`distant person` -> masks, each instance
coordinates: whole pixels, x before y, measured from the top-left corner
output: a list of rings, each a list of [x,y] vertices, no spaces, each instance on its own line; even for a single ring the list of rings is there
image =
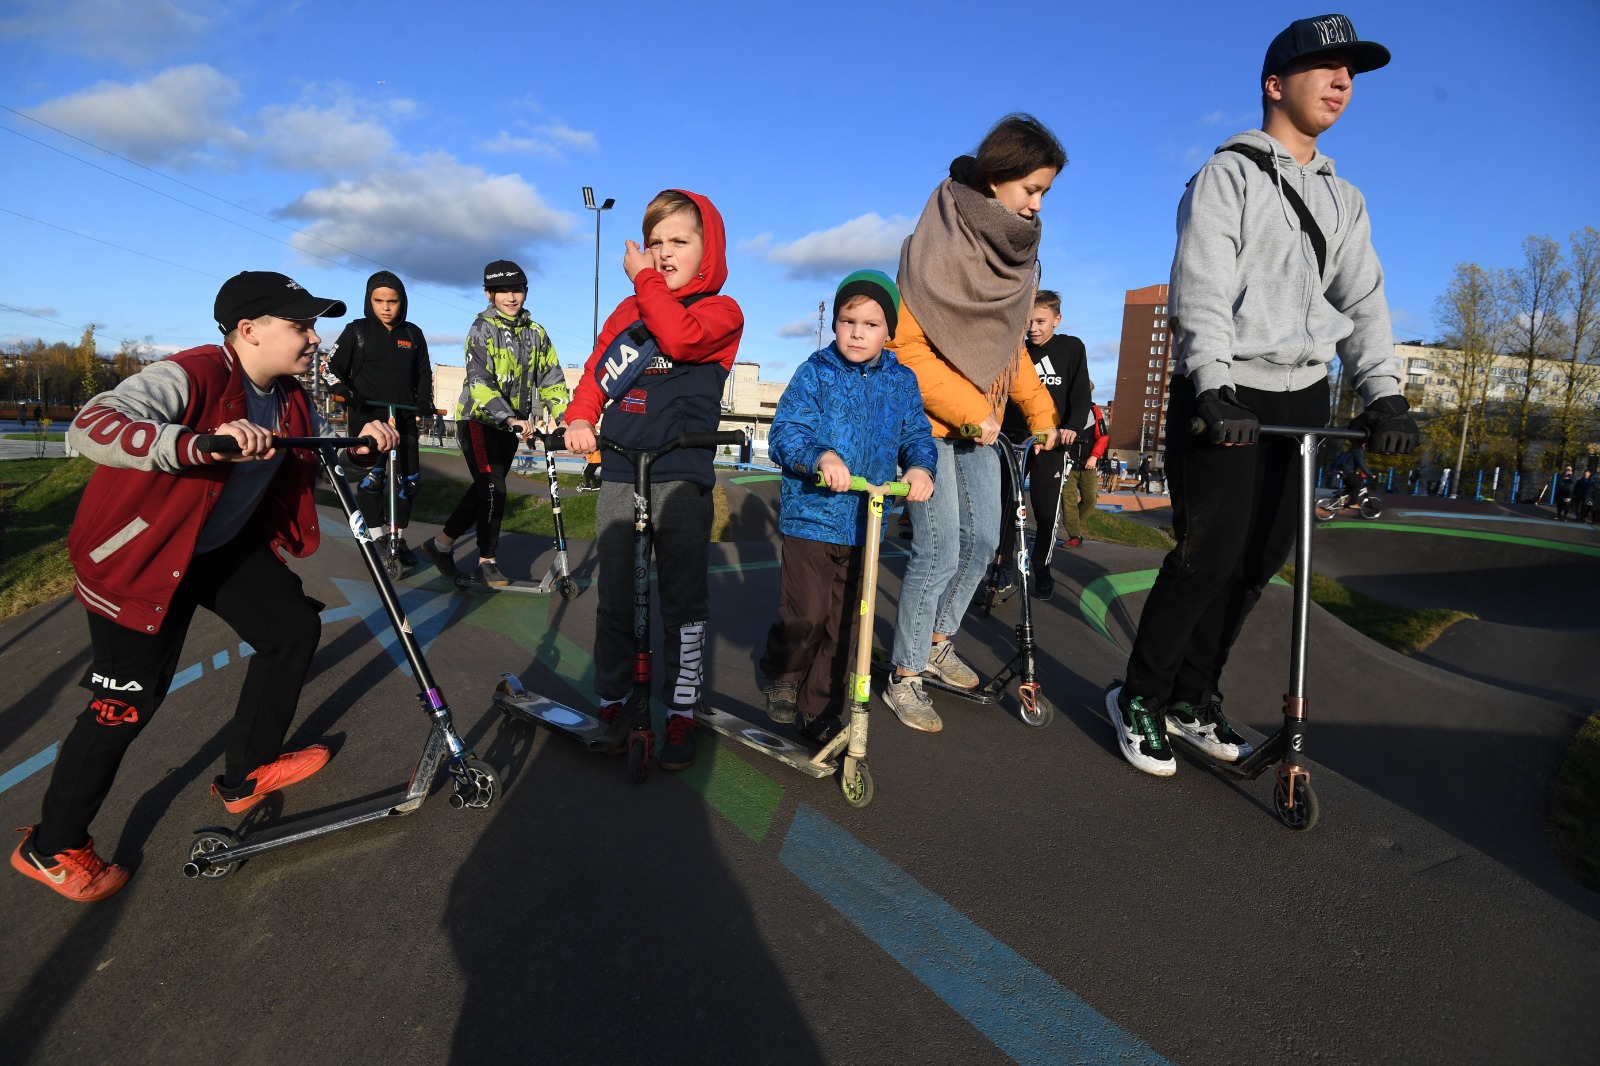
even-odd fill
[[[852,475],[880,485],[902,473],[910,488],[906,500],[920,504],[933,496],[936,455],[916,376],[883,347],[897,329],[900,296],[894,282],[878,270],[861,270],[844,277],[834,299],[834,342],[811,355],[796,372],[781,398],[769,434],[769,454],[782,472],[779,527],[783,536],[778,619],[770,628],[761,662],[768,718],[780,724],[800,719],[801,734],[824,744],[840,730],[859,627],[872,621],[860,612],[868,501],[863,494],[848,492]]]
[[[1174,731],[1215,759],[1238,760],[1252,749],[1222,716],[1220,680],[1232,646],[1261,592],[1289,557],[1299,524],[1298,445],[1285,437],[1256,442],[1260,424],[1325,427],[1330,409],[1328,365],[1336,355],[1366,407],[1351,424],[1377,453],[1410,452],[1419,434],[1400,389],[1403,367],[1394,352],[1391,323],[1363,197],[1318,150],[1318,138],[1345,113],[1356,74],[1385,66],[1391,55],[1382,45],[1360,40],[1346,16],[1330,15],[1294,21],[1269,44],[1259,79],[1264,125],[1229,138],[1191,180],[1178,208],[1178,237],[1170,288],[1176,367],[1166,425],[1166,450],[1176,539],[1147,598],[1122,683],[1107,687],[1106,708],[1125,758],[1140,771],[1166,777],[1177,769],[1167,734]],[[1207,435],[1192,436],[1189,423],[1199,418]]]
[[[1071,446],[1089,417],[1091,394],[1085,345],[1079,337],[1054,332],[1062,321],[1061,298],[1057,292],[1042,289],[1036,294],[1028,321],[1025,347],[1034,370],[1054,405],[1059,436]],[[1025,474],[1029,480],[1029,509],[1037,529],[1032,553],[1030,581],[1037,596],[1047,600],[1053,593],[1054,580],[1050,565],[1056,541],[1055,531],[1061,520],[1065,450],[1050,450],[1032,454]],[[1002,495],[998,557],[1009,568],[1015,558],[1014,525],[1010,513],[1009,487]],[[1023,411],[1016,403],[1007,403],[1001,430],[1013,444],[1020,444],[1032,436]]]
[[[1596,503],[1595,494],[1596,488],[1591,472],[1586,468],[1573,484],[1572,499],[1575,520],[1581,522],[1588,519]]]
[[[44,419],[44,409],[42,405],[36,405],[33,410],[33,419],[36,426],[42,426]]]
[[[956,653],[952,639],[995,554],[999,531],[1000,457],[991,446],[1000,434],[1000,408],[1008,397],[1023,406],[1030,431],[1046,434],[1049,448],[1058,440],[1055,410],[1026,353],[1023,337],[1036,290],[1042,200],[1067,158],[1056,136],[1030,115],[1007,115],[989,131],[973,156],[958,156],[927,202],[913,233],[902,244],[897,282],[904,301],[891,350],[917,377],[937,450],[936,492],[927,502],[907,503],[915,533],[899,600],[890,679],[883,697],[904,725],[935,732],[943,725],[922,685],[924,671],[957,688],[976,689],[980,678]],[[970,425],[978,436],[964,436]]]
[[[416,410],[396,410],[394,424],[401,437],[397,466],[395,524],[403,531],[409,524],[411,504],[420,486],[420,455],[419,418],[431,419],[434,409],[432,365],[423,331],[407,319],[407,296],[402,280],[390,271],[378,271],[367,280],[364,316],[346,325],[328,358],[329,371],[344,385],[349,426],[375,420],[389,420],[388,402]],[[357,495],[369,531],[375,534],[388,525],[388,470],[381,462],[368,471],[358,484]],[[398,551],[400,563],[409,570],[419,562],[402,536]]]
[[[1137,469],[1138,487],[1137,491],[1148,494],[1151,490],[1152,464],[1152,457],[1147,454],[1142,456]]]
[[[1361,441],[1352,441],[1347,449],[1334,460],[1333,466],[1341,479],[1345,496],[1351,505],[1356,505],[1371,480],[1372,474],[1365,461],[1365,447]]]
[[[284,753],[283,745],[320,639],[319,605],[304,594],[300,577],[279,557],[280,550],[304,558],[319,546],[318,519],[313,492],[318,465],[312,453],[274,450],[272,437],[324,434],[326,427],[297,379],[310,368],[320,342],[314,320],[345,315],[344,303],[313,296],[281,273],[244,272],[224,282],[214,302],[214,316],[226,343],[188,349],[154,363],[86,403],[68,431],[70,447],[96,463],[66,542],[76,578],[74,592],[86,610],[92,656],[80,682],[93,697],[60,745],[37,825],[29,827],[10,861],[15,870],[73,901],[104,899],[124,887],[130,871],[99,858],[89,831],[131,743],[148,725],[170,688],[194,614],[202,606],[223,620],[250,647],[220,774],[210,791],[230,814],[250,810],[269,794],[316,774],[331,757],[323,743]],[[360,431],[378,444],[344,453],[355,466],[370,466],[399,441],[387,421],[372,421]],[[237,453],[202,453],[196,433],[233,437]],[[203,738],[210,729],[190,721],[187,731]]]
[[[1572,465],[1568,465],[1554,480],[1553,496],[1556,512],[1556,520],[1561,521],[1566,520],[1572,503],[1574,486],[1576,482]]]
[[[1106,419],[1100,406],[1091,402],[1089,416],[1068,449],[1075,469],[1064,481],[1062,503],[1063,547],[1080,548],[1091,516],[1096,509],[1097,489],[1102,473],[1101,468],[1109,442]],[[1094,386],[1090,382],[1091,395]]]
[[[506,505],[506,478],[521,443],[528,441],[547,410],[558,418],[567,406],[568,392],[555,348],[543,326],[533,320],[524,306],[528,290],[526,274],[516,263],[500,259],[485,266],[483,286],[489,305],[472,323],[465,344],[465,377],[456,412],[458,442],[473,480],[446,521],[440,534],[423,543],[424,550],[442,574],[454,580],[458,571],[453,555],[456,539],[476,528],[478,561],[472,580],[487,587],[505,587],[511,583],[497,567],[498,543]]]

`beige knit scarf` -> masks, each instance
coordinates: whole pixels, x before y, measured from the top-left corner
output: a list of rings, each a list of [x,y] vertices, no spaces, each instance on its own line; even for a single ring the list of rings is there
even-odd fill
[[[948,177],[933,192],[912,234],[902,243],[897,282],[906,304],[939,354],[996,403],[1008,393],[1038,281],[1037,254],[1041,236],[1040,220],[1022,218],[995,199]]]

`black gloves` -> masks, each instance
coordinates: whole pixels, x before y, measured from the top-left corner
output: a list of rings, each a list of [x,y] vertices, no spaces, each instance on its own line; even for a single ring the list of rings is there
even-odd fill
[[[1196,402],[1198,412],[1211,441],[1218,444],[1256,444],[1260,424],[1257,416],[1241,405],[1230,385],[1219,388],[1208,390],[1198,395]]]
[[[1367,449],[1378,453],[1405,454],[1414,451],[1418,444],[1420,433],[1418,426],[1408,413],[1410,405],[1403,396],[1396,394],[1379,398],[1368,405],[1364,411],[1349,423],[1349,429],[1367,432]]]

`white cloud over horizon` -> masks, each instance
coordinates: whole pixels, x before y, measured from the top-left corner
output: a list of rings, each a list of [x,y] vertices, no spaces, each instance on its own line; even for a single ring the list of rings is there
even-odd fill
[[[898,264],[900,245],[915,226],[914,219],[898,214],[885,219],[876,213],[868,213],[826,230],[815,231],[793,241],[773,243],[772,234],[763,234],[741,243],[739,247],[785,268],[784,278],[791,280],[812,279],[831,280],[857,269],[876,267],[892,273]]]
[[[241,96],[236,82],[207,64],[193,64],[170,68],[144,80],[127,83],[101,81],[88,88],[39,104],[30,111],[33,117],[143,163],[159,163],[179,167],[189,166],[218,149],[239,149],[245,144],[245,135],[230,123],[229,112]]]
[[[462,163],[446,152],[403,158],[403,165],[308,191],[278,212],[280,217],[311,223],[290,242],[304,252],[359,263],[320,242],[358,251],[410,276],[454,287],[476,288],[483,263],[515,251],[528,273],[538,273],[539,263],[531,248],[574,240],[577,219],[572,214],[549,207],[537,190],[518,174],[489,174],[480,167]]]
[[[198,0],[143,0],[135,5],[122,0],[9,0],[7,13],[0,17],[0,40],[38,39],[53,50],[95,58],[110,58],[130,67],[147,64],[191,47],[214,25],[217,16],[227,14],[228,4]]]
[[[370,115],[360,101],[335,86],[327,103],[317,103],[309,91],[300,104],[268,106],[259,111],[260,135],[252,140],[252,150],[259,152],[267,163],[285,170],[307,172],[324,177],[359,174],[390,159],[397,150],[396,140],[386,124]],[[415,113],[415,103],[405,99],[386,100],[383,110],[386,116],[402,117]]]
[[[777,332],[777,336],[781,338],[788,338],[815,337],[817,322],[813,319],[799,319],[782,326]],[[824,333],[831,335],[831,330],[824,324]]]
[[[522,132],[514,133],[502,128],[494,139],[478,142],[477,147],[481,150],[497,154],[529,154],[561,162],[565,161],[564,149],[586,152],[598,151],[598,139],[593,132],[574,129],[564,122],[557,121],[536,126],[523,122],[513,123]]]

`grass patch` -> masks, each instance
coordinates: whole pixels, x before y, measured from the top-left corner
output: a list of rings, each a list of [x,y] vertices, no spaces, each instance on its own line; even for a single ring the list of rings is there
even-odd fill
[[[1552,824],[1556,836],[1557,850],[1568,870],[1579,883],[1591,890],[1600,891],[1600,711],[1589,716],[1570,744],[1557,775],[1552,806]]]
[[[36,441],[40,439],[38,434],[26,432],[6,433],[2,439]],[[46,433],[43,439],[52,442],[64,442],[66,438],[65,432],[61,433]]]
[[[1365,636],[1401,654],[1412,654],[1424,650],[1454,623],[1477,617],[1469,613],[1448,609],[1408,609],[1387,604],[1355,591],[1324,575],[1313,573],[1311,593],[1314,602]],[[1285,580],[1293,584],[1295,568],[1289,563],[1278,574]]]
[[[1088,538],[1139,547],[1167,550],[1173,547],[1174,542],[1166,531],[1136,522],[1116,514],[1097,510],[1090,515],[1085,532]]]
[[[442,526],[471,484],[469,480],[423,477],[417,497],[412,502],[411,515],[413,520]],[[548,496],[508,493],[507,509],[501,527],[502,532],[554,537],[554,519],[548,504]],[[595,511],[598,493],[577,493],[580,474],[558,474],[558,483],[562,490],[562,515],[564,530],[568,539],[592,539],[594,535]],[[339,505],[334,493],[322,481],[317,490],[318,502],[337,509]],[[542,487],[548,487],[542,472],[536,479],[514,473],[508,478],[535,482]]]
[[[95,465],[82,457],[72,459],[12,460],[0,463],[0,619],[9,618],[70,590],[74,575],[68,561],[65,541],[83,490]]]
[[[731,517],[730,507],[726,491],[721,484],[717,483],[713,488],[713,506],[714,510],[710,539],[714,542],[719,542],[723,540]]]

